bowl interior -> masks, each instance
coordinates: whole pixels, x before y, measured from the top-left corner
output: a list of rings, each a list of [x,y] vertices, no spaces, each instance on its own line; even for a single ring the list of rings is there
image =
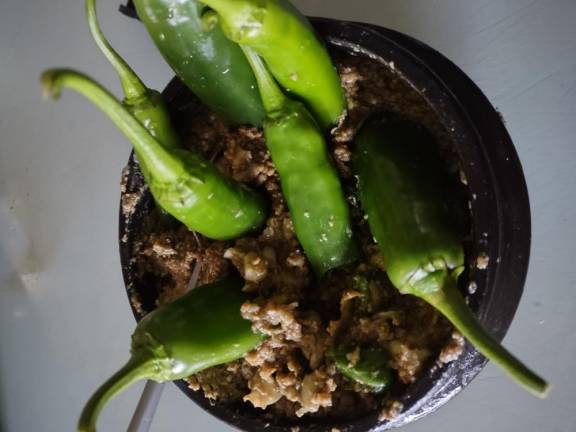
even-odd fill
[[[527,269],[530,243],[530,217],[528,197],[521,167],[512,143],[497,112],[480,91],[461,70],[434,50],[407,36],[378,26],[317,18],[313,18],[312,22],[331,50],[338,50],[390,64],[428,101],[447,130],[453,134],[456,150],[468,184],[473,233],[467,277],[461,278],[465,284],[474,281],[478,289],[468,296],[470,306],[485,327],[498,339],[504,338],[519,302]],[[392,421],[379,421],[377,412],[349,422],[324,424],[314,420],[304,420],[299,424],[310,431],[330,431],[333,426],[345,431],[384,430],[411,422],[435,410],[454,396],[478,374],[487,361],[468,344],[459,359],[447,365],[430,367],[421,379],[409,386],[401,400],[404,406],[403,412]],[[138,298],[139,304],[131,301],[132,310],[137,320],[155,307],[156,294],[145,281],[138,278],[135,271],[134,243],[144,218],[155,206],[132,155],[124,172],[123,195],[131,194],[134,204],[130,213],[121,212],[119,232],[122,269],[129,299]],[[175,382],[182,391],[199,405],[217,417],[239,429],[248,431],[259,430],[290,432],[293,425],[265,423],[257,410],[246,405],[211,404],[200,392],[193,392],[184,381]],[[177,127],[190,115],[197,99],[175,78],[163,92]],[[489,266],[485,269],[477,269],[473,259],[480,254],[489,256]]]

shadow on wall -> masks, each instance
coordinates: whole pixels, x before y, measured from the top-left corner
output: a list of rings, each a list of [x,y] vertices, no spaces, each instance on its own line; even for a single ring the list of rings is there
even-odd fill
[[[0,232],[2,232],[2,245],[0,245],[0,283],[2,291],[8,286],[25,288],[28,282],[32,281],[48,264],[49,253],[41,254],[47,259],[39,259],[35,245],[35,239],[47,237],[46,251],[53,249],[58,241],[57,232],[42,236],[46,228],[41,222],[39,215],[34,216],[29,205],[29,197],[23,197],[17,198],[0,195]]]

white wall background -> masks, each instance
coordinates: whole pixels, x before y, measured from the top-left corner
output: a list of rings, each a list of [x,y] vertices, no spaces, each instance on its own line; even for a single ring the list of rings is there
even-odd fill
[[[122,286],[117,247],[117,217],[120,171],[129,153],[129,145],[107,119],[78,95],[67,92],[59,104],[41,102],[38,74],[49,66],[71,66],[88,72],[114,91],[120,90],[112,70],[91,40],[84,22],[82,0],[0,0],[0,431],[72,431],[87,396],[127,358],[128,340],[134,325]],[[539,401],[520,390],[491,365],[464,392],[437,413],[403,429],[407,431],[482,432],[568,432],[576,430],[576,337],[575,290],[576,190],[576,1],[570,0],[301,0],[294,2],[307,14],[376,23],[405,32],[440,50],[470,75],[504,115],[525,169],[532,204],[533,242],[531,265],[522,303],[505,343],[556,385],[548,401]],[[99,10],[105,33],[151,87],[161,89],[172,75],[148,39],[143,26],[116,13],[119,0],[99,0]],[[173,386],[167,386],[152,428],[157,431],[229,431],[228,427],[198,409]],[[141,389],[138,385],[115,400],[101,415],[100,431],[124,431]]]

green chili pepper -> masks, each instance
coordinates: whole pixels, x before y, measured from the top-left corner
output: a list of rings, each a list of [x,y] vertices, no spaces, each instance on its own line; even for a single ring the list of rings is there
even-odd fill
[[[288,0],[200,0],[216,11],[225,34],[233,41],[251,48],[263,58],[271,73],[285,89],[304,101],[323,127],[327,127],[337,123],[345,108],[345,99],[339,76],[336,71],[325,47],[315,34],[308,20]]]
[[[386,352],[380,349],[372,348],[361,348],[359,354],[359,358],[357,362],[352,365],[347,357],[345,352],[341,351],[336,351],[330,354],[333,359],[338,371],[348,378],[370,387],[375,392],[381,392],[390,386],[393,379],[392,373],[388,363],[389,358]]]
[[[464,256],[460,238],[452,223],[442,195],[442,163],[436,151],[433,139],[424,129],[407,121],[391,118],[384,118],[367,122],[357,134],[354,167],[359,179],[360,198],[372,232],[382,252],[389,278],[401,293],[415,295],[425,300],[441,312],[486,357],[501,367],[517,382],[536,395],[546,396],[549,385],[506,350],[484,330],[468,308],[457,287],[457,276],[464,266]]]
[[[239,47],[224,36],[219,26],[206,26],[201,16],[205,6],[194,0],[181,1],[167,0],[135,0],[134,4],[139,17],[144,24],[158,49],[180,79],[208,106],[229,121],[239,124],[247,123],[255,125],[260,125],[264,116],[264,112],[258,93],[254,76]]]
[[[97,18],[95,0],[85,0],[86,17],[90,31],[97,45],[115,69],[120,79],[124,94],[122,104],[148,131],[154,137],[166,148],[175,148],[179,146],[180,141],[172,126],[167,109],[160,93],[145,86],[140,79],[125,61],[111,46],[100,29]],[[139,160],[139,164],[146,181],[150,180],[150,170],[146,165],[138,150],[135,151]]]
[[[322,275],[329,270],[357,259],[357,249],[352,232],[348,206],[335,168],[330,160],[324,138],[314,119],[302,103],[290,100],[281,91],[258,56],[250,48],[244,47],[247,57],[253,68],[267,114],[264,124],[266,143],[281,180],[282,189],[288,205],[296,234],[308,258],[317,274]]]
[[[177,148],[165,148],[105,89],[85,75],[71,70],[63,69],[56,69],[43,72],[42,83],[45,94],[53,98],[58,98],[63,87],[68,87],[82,94],[98,106],[128,138],[138,152],[140,159],[150,171],[148,185],[158,205],[189,228],[213,239],[230,239],[240,236],[261,226],[265,219],[265,208],[261,197],[241,184],[225,177],[208,161],[196,154]]]
[[[138,324],[132,336],[131,357],[126,364],[97,390],[85,406],[79,421],[78,430],[82,432],[92,432],[96,430],[97,417],[105,404],[117,394],[138,380],[150,379],[159,382],[181,379],[210,367],[239,359],[259,344],[263,337],[252,332],[250,322],[243,319],[240,314],[240,307],[246,299],[241,290],[244,281],[238,277],[231,277],[215,283],[202,286],[194,289],[178,300],[161,306],[144,317]]]

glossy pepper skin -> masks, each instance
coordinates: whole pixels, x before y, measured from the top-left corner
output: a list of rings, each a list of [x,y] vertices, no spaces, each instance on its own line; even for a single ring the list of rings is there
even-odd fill
[[[389,366],[389,358],[386,352],[380,349],[374,348],[362,348],[359,353],[359,359],[355,364],[351,364],[349,359],[344,351],[336,351],[330,354],[339,372],[350,379],[372,388],[373,392],[381,392],[390,386],[393,380],[392,372]]]
[[[291,215],[296,235],[302,246],[317,275],[322,276],[326,272],[356,259],[358,251],[353,235],[348,206],[336,170],[329,157],[325,140],[315,120],[302,103],[291,100],[283,94],[267,70],[262,61],[249,47],[244,49],[254,70],[267,114],[263,127],[267,146],[280,177],[282,189]]]
[[[113,48],[103,34],[98,23],[95,0],[85,0],[86,18],[92,37],[99,48],[109,61],[116,71],[120,80],[124,94],[122,104],[148,131],[164,148],[178,148],[180,140],[171,123],[167,109],[159,91],[147,88],[133,70]],[[139,160],[139,164],[145,179],[148,183],[151,177],[150,170],[136,149],[136,155]]]
[[[134,5],[139,16],[158,49],[180,79],[209,107],[220,114],[228,121],[235,124],[250,124],[259,126],[264,118],[264,112],[257,89],[255,78],[239,47],[225,36],[219,26],[207,24],[202,21],[202,13],[206,6],[194,0],[181,1],[167,0],[135,0]]]
[[[337,123],[345,108],[344,94],[339,77],[325,47],[316,35],[307,19],[288,0],[200,0],[215,11],[226,35],[233,41],[251,48],[263,59],[275,79],[294,96],[303,100],[321,126],[325,128]]]
[[[75,71],[64,69],[55,69],[44,72],[41,79],[45,95],[52,98],[58,98],[63,87],[68,87],[82,94],[100,108],[126,136],[138,152],[140,160],[149,170],[148,186],[157,204],[168,213],[183,223],[191,230],[196,231],[209,238],[223,240],[235,238],[259,228],[265,220],[265,205],[261,197],[240,183],[225,177],[208,161],[196,154],[177,148],[167,148],[161,145],[132,114],[105,89],[85,75]]]
[[[459,236],[455,229],[442,196],[443,164],[435,149],[435,142],[424,129],[410,122],[389,116],[384,116],[367,122],[361,129],[356,138],[354,168],[359,180],[360,198],[372,232],[381,250],[389,278],[401,293],[415,295],[425,300],[441,312],[487,358],[500,366],[515,380],[531,392],[541,397],[547,394],[549,387],[547,383],[512,355],[485,331],[468,308],[457,287],[457,276],[464,267],[464,254]]]
[[[195,288],[178,300],[161,306],[144,317],[138,324],[132,336],[131,356],[128,362],[97,390],[85,406],[78,424],[78,430],[82,432],[95,432],[98,415],[106,403],[117,394],[138,380],[150,379],[159,382],[181,379],[215,365],[226,363],[240,358],[259,344],[263,337],[252,332],[250,322],[243,319],[240,314],[240,307],[246,299],[242,292],[243,280],[239,277],[230,277],[221,281]]]

